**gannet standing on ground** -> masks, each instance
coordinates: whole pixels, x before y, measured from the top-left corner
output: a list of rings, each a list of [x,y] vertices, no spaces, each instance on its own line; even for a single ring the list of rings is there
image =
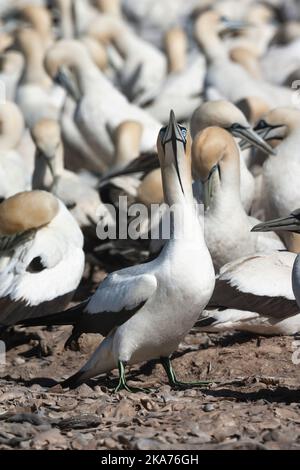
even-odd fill
[[[74,218],[60,201],[52,195],[43,191],[29,191],[14,195],[0,204],[0,326],[10,326],[24,319],[46,315],[65,307],[71,299],[81,279],[84,267],[83,236]]]
[[[255,237],[249,230],[260,221],[247,215],[241,203],[240,190],[240,182],[239,153],[238,148],[232,136],[223,129],[215,127],[209,127],[195,136],[192,147],[193,172],[200,178],[204,186],[204,203],[205,207],[204,222],[205,238],[215,266],[217,270],[227,263],[241,257],[259,252],[279,250],[286,248],[277,235],[271,234],[267,237]]]
[[[148,263],[124,269],[108,275],[92,297],[77,308],[51,316],[45,321],[51,324],[74,324],[73,336],[77,337],[84,332],[99,332],[106,336],[87,364],[65,384],[74,386],[90,378],[119,367],[120,378],[117,390],[124,388],[130,390],[125,378],[125,365],[161,357],[172,386],[188,386],[177,380],[170,363],[169,357],[190,329],[209,300],[213,290],[215,281],[212,262],[204,240],[202,227],[193,202],[190,159],[186,155],[186,129],[178,124],[172,111],[168,126],[161,129],[158,138],[158,148],[166,203],[174,208],[174,214],[171,218],[171,238],[167,242],[158,258]]]

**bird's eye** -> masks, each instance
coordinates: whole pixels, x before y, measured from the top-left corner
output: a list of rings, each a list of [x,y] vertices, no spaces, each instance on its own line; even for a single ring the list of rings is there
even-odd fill
[[[187,129],[185,127],[181,126],[179,126],[180,128],[181,133],[183,138],[186,139],[187,133]]]
[[[160,129],[159,133],[160,137],[163,137],[165,135],[167,128],[168,127],[164,127]]]

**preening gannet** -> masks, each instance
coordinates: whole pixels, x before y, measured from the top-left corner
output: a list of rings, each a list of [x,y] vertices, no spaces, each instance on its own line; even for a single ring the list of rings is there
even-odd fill
[[[157,145],[161,165],[165,202],[174,208],[174,214],[171,218],[172,222],[171,238],[167,242],[158,258],[148,263],[124,269],[108,275],[92,297],[75,309],[49,317],[46,322],[53,324],[74,324],[73,336],[77,337],[84,332],[100,332],[106,336],[87,364],[66,383],[74,385],[119,366],[120,378],[117,390],[123,388],[130,389],[125,381],[124,365],[161,357],[172,386],[186,385],[177,381],[168,358],[191,328],[211,296],[215,282],[212,262],[204,240],[202,226],[196,213],[193,201],[190,159],[186,157],[186,129],[176,123],[175,115],[171,112],[169,124],[159,132]],[[175,223],[178,215],[182,217],[179,223]]]
[[[215,268],[219,269],[227,263],[243,256],[260,252],[285,249],[284,245],[276,235],[271,233],[269,237],[254,237],[249,230],[260,221],[247,215],[241,203],[240,190],[240,171],[239,164],[240,160],[238,148],[232,136],[223,129],[215,127],[209,127],[195,136],[192,147],[193,173],[200,178],[204,187],[204,203],[205,207],[204,224],[205,238],[213,260]]]
[[[0,326],[6,326],[13,325],[19,321],[29,318],[46,315],[65,307],[71,299],[81,279],[84,267],[83,236],[75,220],[62,203],[52,195],[43,191],[30,191],[17,194],[0,203]]]

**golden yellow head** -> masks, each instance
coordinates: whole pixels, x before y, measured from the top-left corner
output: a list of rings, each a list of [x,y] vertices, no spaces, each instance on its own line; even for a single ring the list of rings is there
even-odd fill
[[[196,135],[193,141],[192,148],[192,167],[195,178],[200,178],[203,182],[208,179],[212,171],[223,159],[232,158],[239,159],[239,153],[235,141],[229,132],[219,127],[208,127]]]
[[[38,149],[46,156],[50,157],[54,157],[57,149],[61,145],[61,140],[60,127],[58,122],[51,119],[43,118],[36,123],[32,129],[32,137]]]
[[[45,191],[40,191],[36,190],[19,193],[7,199],[0,204],[0,235],[11,235],[42,227],[51,222],[58,212],[59,206],[58,200],[51,194]]]

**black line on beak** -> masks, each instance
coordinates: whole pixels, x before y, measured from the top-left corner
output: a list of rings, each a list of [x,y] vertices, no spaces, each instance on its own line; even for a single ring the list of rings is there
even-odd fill
[[[174,155],[175,159],[175,166],[178,178],[180,183],[181,189],[183,194],[185,194],[180,174],[179,170],[177,150],[177,142],[181,142],[186,150],[186,140],[182,134],[181,130],[178,124],[177,124],[174,112],[171,110],[170,114],[169,123],[167,127],[165,132],[166,140],[162,139],[162,145],[165,154],[165,147],[167,143],[171,142]]]

